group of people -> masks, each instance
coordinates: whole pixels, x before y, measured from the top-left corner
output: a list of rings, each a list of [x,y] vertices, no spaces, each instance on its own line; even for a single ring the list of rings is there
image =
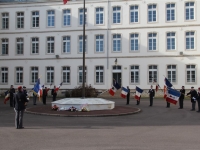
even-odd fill
[[[191,111],[195,111],[196,101],[198,104],[198,111],[196,112],[200,112],[200,87],[199,87],[197,92],[194,88],[195,87],[191,87],[191,88],[190,92],[186,94],[186,96],[190,95],[191,99],[192,107]],[[180,105],[179,109],[183,109],[183,104],[185,96],[185,88],[183,85],[180,91],[180,95],[181,94],[179,98],[179,107]],[[155,89],[154,91],[152,84],[151,87],[148,92],[149,95],[150,105],[149,104],[150,107],[153,106],[153,100],[155,96]],[[129,105],[130,97],[130,90],[128,86],[127,87],[128,92],[127,97],[127,103],[125,104]],[[171,103],[167,102],[167,106],[165,107],[170,108],[170,104]],[[136,105],[139,105],[140,103],[140,99],[138,100],[137,101]],[[141,96],[140,97],[141,99]]]
[[[10,107],[14,107],[15,115],[15,125],[16,129],[23,129],[23,119],[24,111],[26,108],[28,101],[29,103],[29,98],[28,93],[25,86],[19,86],[17,89],[17,93],[15,90],[13,86],[14,85],[11,85],[9,91],[8,91],[10,95]],[[43,104],[46,105],[46,98],[48,94],[49,88],[45,87],[42,92]],[[51,94],[53,98],[53,99],[51,100],[56,101],[57,92],[56,89],[55,91],[56,87],[55,85],[54,87],[51,91]],[[38,96],[37,93],[33,92],[33,105],[36,105],[36,101]]]

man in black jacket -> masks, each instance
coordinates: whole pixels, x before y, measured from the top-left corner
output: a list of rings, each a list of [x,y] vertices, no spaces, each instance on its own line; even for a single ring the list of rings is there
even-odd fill
[[[153,104],[153,99],[155,95],[155,92],[152,85],[151,84],[151,89],[148,91],[150,100],[150,105],[148,106],[152,106]]]
[[[127,101],[126,105],[129,105],[130,95],[130,90],[128,85],[127,88],[128,91],[127,96]]]
[[[21,129],[24,128],[23,125],[23,116],[25,108],[25,103],[29,101],[27,99],[25,95],[26,94],[24,94],[21,86],[19,86],[18,89],[18,93],[14,94],[14,102],[15,118],[15,126],[17,129]]]
[[[9,91],[10,95],[10,107],[13,107],[13,95],[15,92],[15,90],[12,84]]]
[[[179,109],[183,109],[183,103],[185,95],[185,90],[183,85],[182,88],[180,91],[181,94],[179,98],[179,107],[180,105]]]
[[[191,87],[191,91],[188,93],[187,94],[187,95],[191,95],[191,99],[192,107],[191,111],[195,111],[195,107],[196,103],[197,93],[195,89],[194,91],[194,87]]]
[[[196,112],[200,112],[200,87],[198,88],[197,97],[198,107],[198,111]]]
[[[56,87],[55,85],[53,90],[52,88],[51,94],[53,97],[53,101],[56,101],[57,91],[56,92]]]

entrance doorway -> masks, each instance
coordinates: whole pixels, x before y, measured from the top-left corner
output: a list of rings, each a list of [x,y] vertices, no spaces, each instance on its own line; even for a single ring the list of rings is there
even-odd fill
[[[116,66],[118,65],[114,66],[113,67],[112,74],[112,78],[115,79],[115,80],[121,87],[122,81],[122,77],[121,70],[121,66]],[[114,80],[112,81],[114,82]],[[113,84],[114,84],[115,83],[113,83]]]

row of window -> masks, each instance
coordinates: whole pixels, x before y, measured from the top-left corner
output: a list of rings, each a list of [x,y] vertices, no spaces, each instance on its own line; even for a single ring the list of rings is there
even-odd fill
[[[185,5],[185,19],[186,21],[191,20],[195,20],[195,2],[186,2]],[[174,3],[169,3],[171,4],[166,4],[166,21],[169,22],[176,21],[176,4]],[[148,23],[157,22],[157,18],[158,14],[157,9],[157,4],[151,4],[147,6],[148,12]],[[115,6],[113,7],[112,8],[112,23],[115,24],[121,24],[122,22],[121,16],[122,10],[121,6]],[[139,5],[132,5],[129,7],[130,15],[130,23],[139,23]],[[104,25],[105,15],[104,8],[102,7],[97,7],[95,10],[95,24],[98,25]],[[31,27],[34,28],[38,28],[40,25],[40,12],[38,11],[32,11],[31,14]],[[71,9],[66,9],[62,11],[63,24],[62,22],[63,27],[64,26],[71,26]],[[47,27],[55,27],[56,20],[55,19],[55,10],[48,10],[47,13]],[[23,29],[25,21],[24,16],[24,12],[17,12],[16,15],[16,28],[21,29]],[[9,27],[9,13],[5,12],[6,13],[2,13],[2,29],[8,29]],[[79,25],[83,25],[84,21],[83,15],[84,11],[82,7],[80,10],[79,8]],[[85,24],[87,24],[87,7],[85,10]]]
[[[186,32],[185,35],[185,49],[188,50],[194,50],[195,48],[195,32],[191,31],[193,32]],[[148,33],[148,46],[147,46],[149,51],[154,51],[158,50],[158,34],[156,33]],[[176,32],[170,32],[166,33],[166,49],[169,50],[176,50]],[[132,33],[134,34],[130,34],[130,51],[135,52],[139,51],[140,47],[139,33]],[[114,52],[118,52],[122,51],[122,41],[121,34],[113,34],[112,37],[112,51]],[[95,38],[95,52],[104,52],[104,48],[105,48],[104,44],[105,42],[104,35],[96,35]],[[71,37],[69,36],[63,36],[62,39],[62,53],[71,53]],[[46,45],[47,45],[46,53],[49,54],[54,54],[55,52],[55,38],[53,37],[47,37],[47,41]],[[31,54],[39,54],[39,37],[32,37],[31,40]],[[16,54],[19,55],[23,55],[24,53],[24,38],[16,38]],[[5,38],[1,40],[1,55],[8,55],[9,51],[9,39]],[[78,52],[81,53],[83,52],[83,37],[81,34],[78,38]],[[85,36],[85,50],[87,53],[87,36]]]
[[[136,65],[132,65],[131,67],[130,65],[130,82],[133,84],[139,84],[140,80],[140,66]],[[195,83],[196,81],[196,65],[186,65],[186,82],[189,83]],[[152,65],[148,66],[148,82],[150,83],[157,82],[158,80],[158,66],[156,65]],[[167,65],[167,77],[171,83],[177,83],[177,65]],[[104,66],[95,66],[95,83],[98,84],[104,84],[104,80],[105,74]],[[74,77],[74,75],[71,75],[71,67],[67,66],[63,66],[65,67],[62,67],[62,71],[61,76],[63,83],[68,84],[72,83],[71,82],[71,77]],[[54,67],[46,67],[46,77],[45,81],[47,85],[48,84],[54,83],[55,74]],[[15,83],[18,84],[23,84],[24,75],[24,71],[23,67],[16,67],[15,70]],[[39,67],[31,67],[30,70],[30,75],[31,81],[30,79],[31,84],[37,83],[36,82],[39,76]],[[8,82],[8,68],[6,67],[1,67],[1,83],[3,84],[7,84]],[[82,72],[82,66],[78,66],[78,84],[81,84],[83,79]],[[121,67],[122,66],[113,66],[113,71],[120,73],[122,72]],[[87,83],[87,73],[88,71],[86,66],[85,70],[86,76],[85,80]]]

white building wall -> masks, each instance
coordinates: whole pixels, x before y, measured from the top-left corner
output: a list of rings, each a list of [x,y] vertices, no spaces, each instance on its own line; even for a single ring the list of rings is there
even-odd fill
[[[167,76],[167,65],[173,64],[177,65],[177,82],[172,84],[178,89],[184,84],[188,89],[192,85],[196,87],[200,85],[198,77],[200,73],[199,62],[200,50],[198,40],[200,37],[200,31],[199,27],[200,23],[200,12],[199,14],[200,3],[195,1],[195,21],[185,21],[185,4],[186,0],[181,1],[177,0],[170,1],[166,0],[159,1],[149,0],[143,1],[139,0],[121,1],[93,1],[88,0],[86,4],[87,12],[87,24],[86,28],[87,42],[86,62],[87,70],[87,83],[98,89],[106,89],[110,88],[112,81],[112,68],[115,64],[115,60],[117,57],[117,65],[122,66],[122,85],[125,86],[129,85],[132,90],[136,86],[130,82],[130,65],[140,65],[140,81],[137,85],[145,90],[153,83],[148,83],[148,65],[158,65],[158,82],[163,88],[164,82],[164,76]],[[15,78],[15,68],[21,65],[24,69],[24,80],[23,84],[29,88],[34,87],[30,82],[30,66],[39,66],[39,74],[41,78],[41,84],[46,84],[46,72],[45,70],[47,66],[53,66],[55,75],[54,84],[57,85],[62,81],[61,70],[61,66],[70,66],[71,72],[71,77],[70,84],[63,84],[62,89],[71,89],[78,85],[78,66],[82,66],[82,54],[78,53],[78,36],[82,34],[82,26],[78,25],[79,16],[78,9],[83,7],[82,1],[69,1],[65,6],[61,2],[39,3],[20,3],[4,4],[0,5],[0,13],[9,12],[9,30],[0,30],[0,39],[5,38],[9,38],[9,56],[4,56],[0,55],[0,67],[9,67],[9,79],[7,84],[1,84],[0,88],[7,88],[12,84],[16,87]],[[173,2],[176,4],[176,21],[170,23],[166,22],[166,3]],[[196,64],[196,82],[191,84],[186,83],[186,64]],[[176,50],[170,52],[166,50],[166,32],[176,32]],[[185,50],[185,31],[195,31],[195,50]],[[148,33],[155,32],[158,34],[157,42],[158,50],[153,52],[147,50],[148,46]],[[149,4],[157,4],[157,23],[147,23],[148,18],[147,10]],[[139,33],[139,38],[140,48],[138,52],[130,52],[130,33]],[[112,34],[121,34],[122,52],[112,52]],[[104,53],[95,53],[95,34],[104,34]],[[139,5],[139,23],[131,24],[129,8],[132,5]],[[71,38],[71,54],[62,54],[62,37],[68,34]],[[116,25],[112,23],[112,6],[121,6],[121,24]],[[67,8],[71,9],[71,27],[62,27],[62,10]],[[104,8],[104,25],[95,25],[95,8],[100,6]],[[104,84],[95,84],[95,66],[104,66]],[[31,12],[36,10],[40,12],[40,27],[35,29],[31,27]],[[16,29],[16,11],[24,12],[25,16],[25,25],[24,29]],[[55,39],[55,54],[46,54],[47,45],[46,38],[52,35]],[[24,55],[16,55],[16,37],[24,37]],[[31,37],[39,37],[39,54],[35,55],[31,55]],[[47,10],[55,10],[55,27],[47,28]],[[55,55],[59,55],[59,59],[56,59]],[[183,55],[179,54],[183,51]]]

